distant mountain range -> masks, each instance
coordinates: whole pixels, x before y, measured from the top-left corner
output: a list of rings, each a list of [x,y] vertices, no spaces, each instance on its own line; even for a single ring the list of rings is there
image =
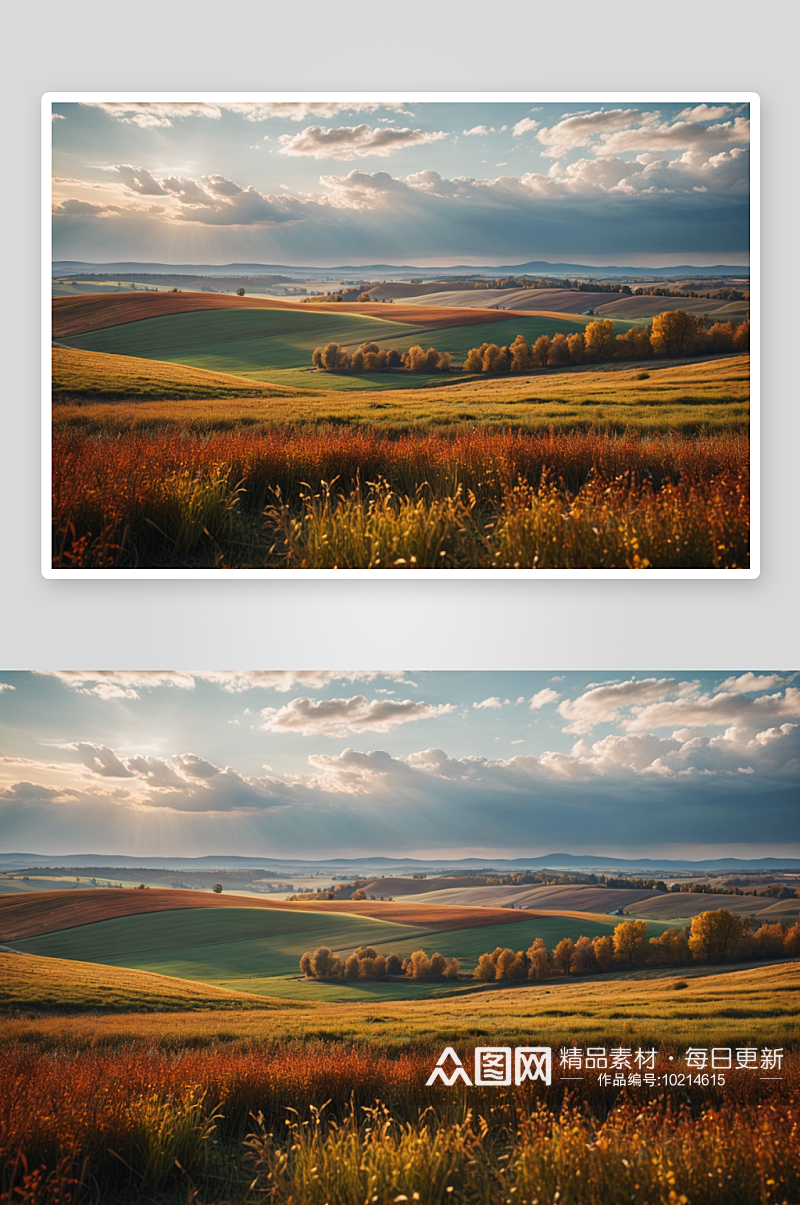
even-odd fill
[[[181,858],[152,858],[107,854],[45,855],[13,852],[0,855],[0,872],[47,866],[52,868],[133,867],[144,869],[186,870],[195,869],[278,869],[295,872],[351,868],[364,872],[372,870],[402,869],[409,872],[463,869],[515,869],[646,870],[717,870],[721,869],[770,870],[800,868],[800,858],[772,858],[744,859],[733,857],[696,860],[639,858],[633,859],[554,853],[545,856],[508,859],[477,858],[428,860],[379,856],[314,860],[263,858],[228,855]]]
[[[589,276],[596,278],[611,276],[646,277],[695,275],[708,277],[719,276],[749,276],[749,267],[722,265],[701,267],[690,265],[667,267],[596,266],[571,263],[552,263],[545,261],[531,261],[523,264],[490,266],[458,265],[445,268],[379,264],[343,265],[328,267],[246,263],[235,263],[222,265],[172,264],[128,262],[93,263],[81,261],[58,260],[52,263],[53,274],[96,272],[126,272],[204,275],[259,275],[290,274],[296,277],[321,279],[352,275],[371,280],[386,276],[448,279],[453,276],[472,275],[492,276],[501,275]]]

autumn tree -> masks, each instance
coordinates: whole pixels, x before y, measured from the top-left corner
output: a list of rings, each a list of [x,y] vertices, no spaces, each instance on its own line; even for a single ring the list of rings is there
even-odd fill
[[[614,334],[614,324],[612,320],[607,319],[592,322],[588,324],[584,333],[586,357],[590,359],[605,360],[609,358],[613,350]]]
[[[344,970],[344,977],[351,980],[359,978],[360,964],[359,958],[354,954],[345,961]]]
[[[546,335],[542,335],[536,341],[532,348],[532,357],[534,364],[540,367],[546,367],[550,349],[550,338]]]
[[[785,931],[783,925],[779,923],[772,924],[764,923],[755,932],[752,937],[752,946],[755,957],[760,958],[780,958],[784,953]]]
[[[750,345],[750,322],[748,320],[736,327],[733,337],[733,349],[739,353],[743,353],[749,351]]]
[[[426,359],[424,349],[419,345],[413,345],[408,350],[403,359],[404,366],[413,372],[424,372]]]
[[[469,350],[465,358],[463,368],[465,373],[479,373],[483,371],[483,357],[488,344],[484,343],[478,348],[473,348]]]
[[[358,348],[352,355],[350,365],[352,371],[357,372],[363,371],[365,366],[365,357],[363,352]]]
[[[686,965],[692,961],[692,957],[688,942],[688,933],[683,929],[671,928],[661,933],[658,937],[650,938],[648,945],[648,962],[654,965],[673,966]]]
[[[542,938],[537,938],[527,952],[528,965],[528,979],[541,980],[549,978],[550,974],[550,961],[547,946]]]
[[[370,302],[371,300],[369,293],[361,293],[357,298],[357,302]]]
[[[706,343],[709,351],[721,353],[733,351],[734,331],[733,323],[729,322],[715,322],[706,332]]]
[[[702,912],[692,919],[688,945],[695,961],[713,963],[722,963],[734,957],[747,933],[747,922],[742,918],[724,909]]]
[[[579,364],[583,362],[585,355],[585,339],[583,333],[575,333],[567,337],[567,341],[571,363],[575,364]]]
[[[552,339],[548,353],[547,362],[549,367],[563,367],[569,364],[570,360],[568,341],[566,336],[561,333],[556,333]]]
[[[215,893],[219,894],[223,892],[223,888],[222,884],[218,883],[213,885],[212,890]]]
[[[661,356],[676,357],[690,354],[699,336],[703,330],[702,320],[681,310],[670,310],[655,316],[652,323],[651,345],[654,353]]]
[[[242,287],[236,289],[236,295],[241,297],[246,295],[245,294],[245,289]]]
[[[485,349],[483,353],[482,364],[482,371],[485,373],[504,372],[509,370],[509,362],[505,350],[494,344],[484,345]]]
[[[402,366],[402,355],[398,349],[393,348],[388,351],[388,364],[389,368],[398,368]]]
[[[510,363],[510,371],[515,373],[528,372],[532,365],[531,354],[530,349],[524,336],[521,334],[517,336],[509,347]]]
[[[444,972],[444,978],[448,980],[457,980],[460,967],[460,961],[456,958],[451,958],[446,961]]]
[[[630,968],[642,964],[645,960],[647,953],[647,928],[645,920],[637,920],[632,922],[622,922],[616,926],[613,934],[614,960],[616,964],[625,968]]]
[[[614,344],[615,350],[614,354],[620,359],[640,359],[652,356],[652,349],[649,329],[641,326],[632,326],[623,334],[617,335]]]
[[[795,924],[788,928],[784,940],[784,952],[786,956],[793,957],[800,955],[800,922],[795,922]]]
[[[614,949],[613,940],[610,935],[604,935],[595,938],[593,943],[595,962],[598,972],[603,973],[609,971],[613,964]]]
[[[597,969],[593,944],[591,938],[584,936],[580,936],[575,944],[570,963],[570,973],[580,975],[592,973]]]
[[[573,941],[568,938],[560,940],[553,952],[552,958],[553,966],[560,974],[565,975],[569,973],[571,962],[575,947]]]
[[[494,981],[496,977],[496,967],[494,962],[490,953],[485,953],[480,955],[474,972],[473,973],[473,978],[480,981],[489,982]]]

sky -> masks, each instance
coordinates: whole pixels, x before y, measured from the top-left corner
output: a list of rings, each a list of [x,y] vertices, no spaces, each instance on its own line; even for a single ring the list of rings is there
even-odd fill
[[[286,858],[393,856],[454,858],[540,856],[555,852],[626,857],[800,856],[800,675],[768,672],[611,674],[522,672],[370,672],[288,671],[218,672],[65,671],[0,673],[0,851],[44,854],[105,853],[161,857],[224,854]]]
[[[634,103],[400,102],[216,103],[198,102],[53,103],[53,258],[97,262],[122,260],[218,264],[244,262],[329,266],[340,264],[514,264],[540,259],[598,265],[749,264],[749,106],[724,103]]]

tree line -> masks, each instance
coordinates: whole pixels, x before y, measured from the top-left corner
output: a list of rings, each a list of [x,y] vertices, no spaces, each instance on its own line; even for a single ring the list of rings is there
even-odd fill
[[[312,362],[319,371],[386,372],[390,370],[403,368],[410,372],[429,373],[437,371],[448,372],[451,366],[451,354],[432,348],[425,350],[419,345],[411,346],[405,354],[394,348],[388,350],[380,348],[376,343],[365,342],[352,354],[336,343],[330,343],[323,347],[317,347],[312,354]]]
[[[526,951],[500,947],[480,955],[471,979],[482,982],[541,980],[559,976],[578,976],[644,967],[681,967],[694,963],[717,964],[733,961],[749,961],[800,956],[800,921],[790,926],[782,922],[763,923],[754,932],[751,919],[720,909],[700,913],[685,928],[671,928],[649,939],[645,919],[619,923],[612,934],[595,937],[564,938],[551,949],[538,937]],[[429,957],[422,949],[404,958],[396,954],[380,955],[372,947],[362,946],[344,960],[325,947],[303,953],[299,968],[306,977],[318,979],[377,979],[403,976],[419,981],[459,979],[460,960],[435,953]]]
[[[410,956],[403,958],[393,953],[385,956],[369,946],[360,946],[346,959],[341,958],[326,947],[305,952],[300,959],[300,970],[308,978],[320,979],[375,980],[393,976],[403,976],[419,981],[444,980],[458,980],[460,964],[458,959],[446,957],[437,952],[429,956],[422,950],[413,952]]]
[[[706,329],[704,319],[675,309],[656,316],[651,326],[633,326],[623,334],[614,336],[614,320],[604,319],[588,323],[583,333],[543,335],[529,345],[523,335],[518,335],[511,345],[503,347],[487,343],[469,350],[464,362],[464,371],[470,373],[526,373],[533,370],[620,359],[636,360],[657,357],[676,358],[704,353],[745,352],[749,350],[749,320],[736,325],[731,322],[718,322]]]
[[[697,962],[714,964],[737,960],[746,961],[800,955],[800,922],[789,926],[781,922],[763,924],[753,932],[751,919],[720,909],[698,914],[686,928],[671,928],[648,940],[646,920],[622,922],[615,927],[613,935],[562,939],[551,951],[540,937],[526,952],[500,948],[480,956],[473,978],[485,981],[508,979],[544,979],[560,975],[582,975],[647,966],[658,967],[679,967]]]

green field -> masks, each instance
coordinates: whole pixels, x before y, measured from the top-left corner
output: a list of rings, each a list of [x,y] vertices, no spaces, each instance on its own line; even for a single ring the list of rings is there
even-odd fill
[[[530,342],[542,334],[569,333],[585,329],[586,319],[567,317],[562,319],[527,316],[504,322],[431,329],[364,316],[295,309],[219,309],[143,319],[59,340],[59,344],[85,350],[171,362],[221,373],[235,374],[250,380],[319,389],[320,377],[310,364],[314,347],[334,341],[351,350],[366,341],[402,351],[417,343],[450,352],[458,363],[471,348],[486,342],[507,345],[521,332]],[[426,386],[448,382],[442,374],[393,373],[324,375],[325,388],[337,390],[368,390]],[[632,323],[620,323],[620,331]]]
[[[187,909],[116,918],[15,942],[13,947],[30,954],[144,971],[216,985],[232,990],[289,998],[352,1001],[361,997],[384,1000],[414,998],[453,990],[453,984],[379,982],[319,984],[299,980],[299,958],[304,951],[324,945],[341,954],[349,954],[358,945],[369,944],[384,953],[405,956],[419,948],[461,959],[464,971],[473,968],[480,954],[500,946],[526,950],[538,936],[552,947],[563,937],[594,936],[613,932],[617,919],[550,917],[510,924],[439,932],[347,914],[230,908],[217,910]],[[649,925],[650,932],[660,932],[668,925]]]

